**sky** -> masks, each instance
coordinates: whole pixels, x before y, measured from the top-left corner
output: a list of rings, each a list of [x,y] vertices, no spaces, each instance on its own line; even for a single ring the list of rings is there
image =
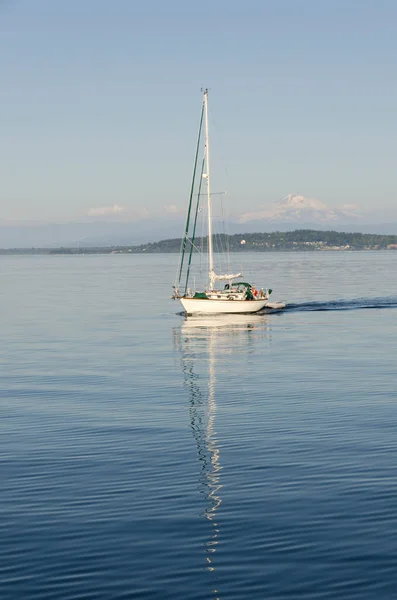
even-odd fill
[[[333,206],[357,205],[361,211],[397,216],[396,177],[397,109],[397,3],[393,0],[238,0],[145,0],[67,0],[0,0],[0,86],[2,119],[0,153],[1,167],[0,222],[63,222],[101,219],[132,220],[178,214],[187,206],[201,103],[201,87],[209,87],[212,163],[215,191],[227,191],[228,213],[254,212],[293,192]]]

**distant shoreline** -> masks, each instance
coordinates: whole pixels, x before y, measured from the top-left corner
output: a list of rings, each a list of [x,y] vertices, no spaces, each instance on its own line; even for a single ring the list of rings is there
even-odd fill
[[[297,230],[288,232],[258,233],[248,233],[228,235],[224,234],[217,236],[217,243],[214,248],[215,252],[227,250],[234,253],[249,252],[310,251],[358,251],[397,250],[397,235],[386,235],[310,230]],[[8,248],[0,249],[0,255],[71,255],[94,254],[152,254],[179,253],[181,248],[181,237],[137,245],[122,245],[87,247],[74,247],[14,248]],[[194,239],[193,252],[200,250],[205,253],[207,246],[207,237]],[[192,247],[189,239],[187,245],[187,251]]]

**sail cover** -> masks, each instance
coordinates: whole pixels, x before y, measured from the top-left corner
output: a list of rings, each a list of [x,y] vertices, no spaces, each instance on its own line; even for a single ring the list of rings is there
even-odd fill
[[[242,276],[242,273],[234,274],[230,274],[218,275],[213,272],[210,275],[213,280],[229,280],[237,278]]]

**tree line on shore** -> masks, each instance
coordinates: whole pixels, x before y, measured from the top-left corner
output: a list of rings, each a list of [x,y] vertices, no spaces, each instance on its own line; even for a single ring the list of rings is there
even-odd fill
[[[251,251],[263,252],[270,251],[285,251],[342,250],[368,250],[397,249],[397,235],[386,235],[313,230],[307,229],[286,232],[256,233],[247,233],[227,235],[223,234],[214,237],[214,251],[242,252]],[[124,246],[96,247],[26,248],[6,249],[0,250],[0,254],[88,254],[111,253],[170,253],[179,252],[181,248],[181,238],[173,238],[145,244]],[[204,237],[194,239],[193,251],[201,250],[206,252],[208,239]],[[189,240],[186,247],[189,252],[191,245]]]
[[[214,241],[214,250],[221,251],[227,249],[232,252],[253,251],[302,250],[308,251],[317,250],[341,249],[346,250],[387,249],[397,245],[397,235],[386,235],[310,230],[297,230],[288,232],[254,233],[248,233],[228,235],[224,234],[217,236]],[[181,238],[174,238],[132,247],[131,251],[135,253],[154,253],[179,252],[181,247]],[[194,250],[198,249],[206,251],[207,247],[207,237],[194,240]],[[190,247],[189,241],[186,248]]]

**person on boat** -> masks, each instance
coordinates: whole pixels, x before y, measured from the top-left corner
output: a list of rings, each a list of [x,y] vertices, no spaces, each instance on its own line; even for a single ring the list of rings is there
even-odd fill
[[[246,293],[246,300],[254,300],[254,297],[252,292],[252,288],[247,288]]]

